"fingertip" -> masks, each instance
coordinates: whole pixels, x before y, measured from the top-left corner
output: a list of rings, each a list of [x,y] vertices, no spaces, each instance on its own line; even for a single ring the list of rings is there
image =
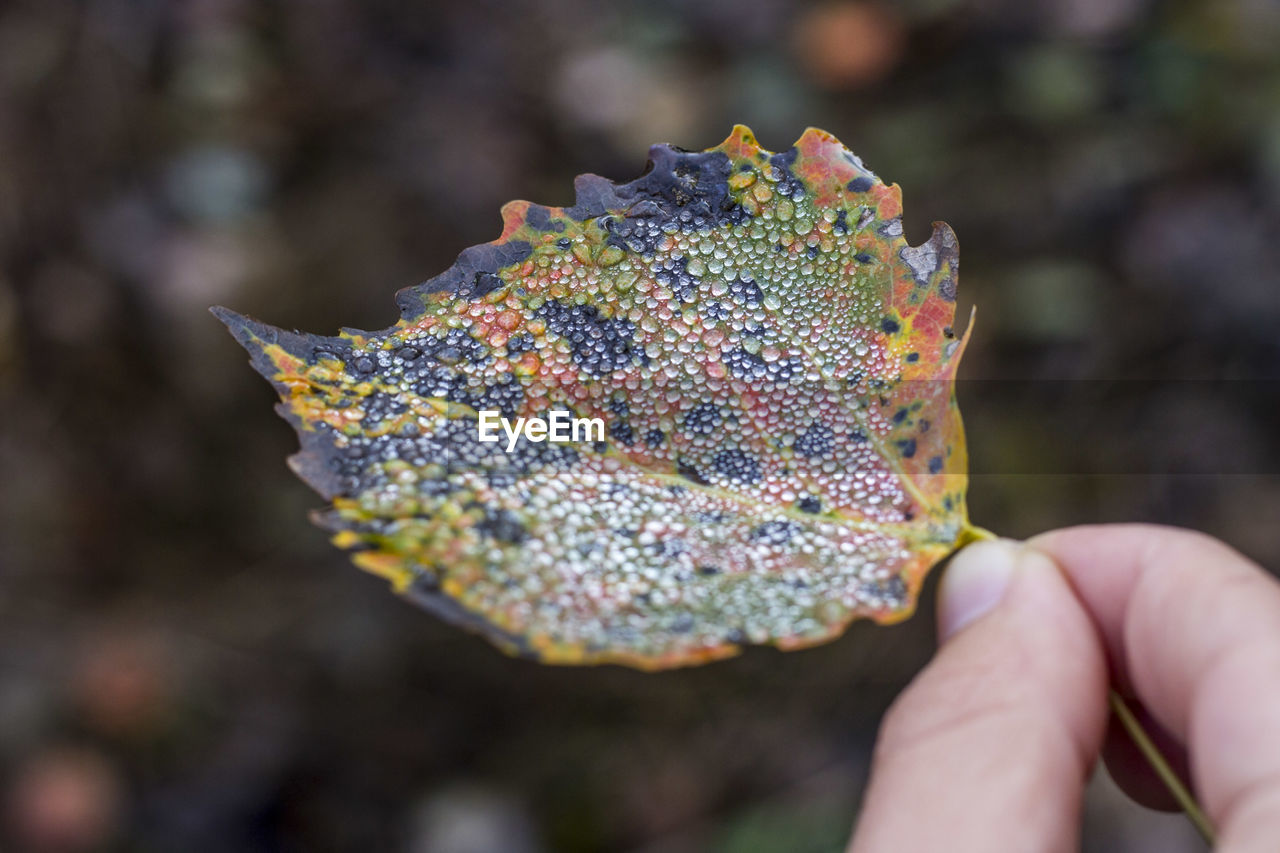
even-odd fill
[[[962,549],[952,560],[944,572],[939,586],[938,603],[938,627],[940,640],[945,641],[964,627],[992,610],[1004,596],[1018,558],[1018,546],[1009,540],[995,540],[974,543]]]
[[[1050,557],[1017,540],[1001,539],[974,543],[964,548],[954,557],[940,579],[938,601],[938,624],[940,641],[946,641],[964,628],[992,611],[1008,598],[1013,609],[1042,609],[1047,612],[1065,607],[1073,611],[1079,610],[1067,583]],[[1038,591],[1011,596],[1010,588],[1030,586]]]

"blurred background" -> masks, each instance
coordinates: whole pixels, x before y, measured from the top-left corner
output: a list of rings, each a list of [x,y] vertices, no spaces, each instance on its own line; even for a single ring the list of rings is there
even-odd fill
[[[743,121],[773,150],[785,150],[808,124],[831,130],[905,194],[907,237],[921,242],[934,219],[948,219],[962,240],[961,307],[981,306],[959,393],[971,435],[973,520],[1011,537],[1080,521],[1152,520],[1206,529],[1271,567],[1280,565],[1276,403],[1280,353],[1280,6],[1271,0],[908,0],[893,3],[754,0],[414,4],[389,0],[80,0],[13,0],[0,6],[0,837],[3,851],[348,851],[839,851],[854,819],[880,714],[934,647],[929,615],[890,629],[857,625],[839,642],[798,654],[756,650],[728,663],[664,674],[546,668],[511,659],[395,599],[380,580],[359,573],[306,518],[321,501],[284,467],[295,437],[271,410],[274,394],[206,307],[219,302],[279,325],[324,333],[392,324],[394,291],[443,271],[462,248],[497,237],[499,205],[512,197],[568,205],[575,173],[636,177],[651,141],[707,148]],[[1201,850],[1184,820],[1129,805],[1101,774],[1089,791],[1086,850]]]

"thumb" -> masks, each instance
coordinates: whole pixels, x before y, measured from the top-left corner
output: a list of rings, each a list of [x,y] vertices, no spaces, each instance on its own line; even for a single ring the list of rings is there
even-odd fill
[[[1041,575],[1056,570],[1043,555],[1025,548],[1016,541],[1002,539],[975,543],[958,552],[944,572],[939,586],[937,619],[939,642],[944,643],[966,626],[993,610],[1001,603],[1013,580],[1015,570],[1021,565],[1025,571]],[[1028,607],[1024,592],[1016,600],[1010,595],[1009,607]],[[1024,586],[1033,583],[1054,585],[1052,579],[1037,578],[1019,582]]]
[[[907,688],[887,714],[878,739],[869,788],[852,850],[943,849],[962,851],[1010,851],[1075,849],[1084,782],[1099,752],[1106,719],[1106,665],[1101,645],[1089,618],[1055,564],[1045,555],[1015,542],[1003,541],[976,543],[959,552],[943,575],[939,595],[939,630],[943,645],[933,660]]]

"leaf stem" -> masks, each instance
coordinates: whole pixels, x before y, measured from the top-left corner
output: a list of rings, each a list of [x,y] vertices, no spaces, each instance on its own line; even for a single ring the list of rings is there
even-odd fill
[[[961,532],[956,545],[956,551],[973,542],[984,541],[994,541],[999,538],[996,534],[984,528],[975,526],[966,522],[966,526]]]
[[[1116,690],[1110,689],[1109,702],[1112,710],[1148,763],[1184,811],[1191,822],[1211,848],[1215,843],[1215,833],[1211,823],[1193,796],[1170,766],[1129,706]]]

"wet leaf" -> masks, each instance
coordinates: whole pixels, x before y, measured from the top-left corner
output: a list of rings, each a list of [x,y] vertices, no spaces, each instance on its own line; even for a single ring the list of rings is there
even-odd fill
[[[220,308],[215,309],[282,396],[279,411],[298,431],[302,447],[290,464],[333,505],[316,516],[361,567],[390,580],[395,590],[445,618],[483,633],[503,649],[554,663],[619,663],[655,669],[726,657],[747,643],[797,648],[833,639],[856,617],[889,623],[909,616],[926,571],[971,534],[965,513],[966,452],[952,383],[965,340],[954,332],[957,244],[951,228],[939,222],[926,244],[911,248],[902,234],[900,189],[884,184],[831,135],[811,128],[785,153],[764,152],[748,129],[738,126],[724,143],[701,153],[655,145],[647,173],[626,185],[580,175],[573,207],[554,208],[518,201],[504,206],[501,238],[466,250],[444,274],[397,294],[402,320],[386,330],[325,337],[284,331]],[[598,421],[604,433],[556,443],[525,433],[514,440],[480,441],[480,414],[546,419],[555,411]]]

